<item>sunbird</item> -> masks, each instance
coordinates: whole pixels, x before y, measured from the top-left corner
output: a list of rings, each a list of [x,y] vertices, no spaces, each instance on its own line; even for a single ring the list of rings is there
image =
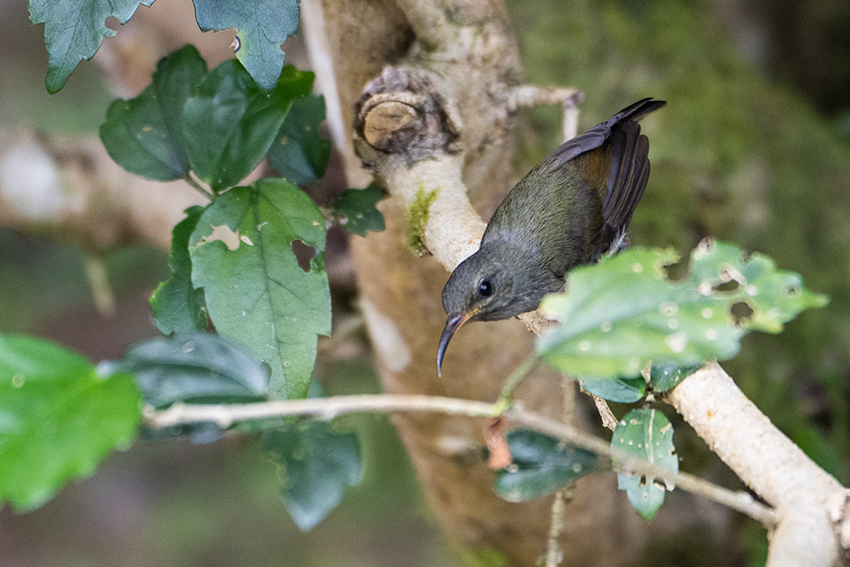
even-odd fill
[[[626,248],[629,244],[628,228],[634,211],[644,192],[650,172],[648,137],[640,134],[639,120],[664,106],[667,102],[646,98],[627,107],[609,119],[561,145],[515,185],[496,209],[485,230],[478,250],[455,268],[442,291],[442,302],[447,318],[438,346],[437,365],[439,374],[446,349],[454,333],[467,321],[489,321],[505,319],[536,309],[544,295],[564,290],[566,274],[573,268]]]

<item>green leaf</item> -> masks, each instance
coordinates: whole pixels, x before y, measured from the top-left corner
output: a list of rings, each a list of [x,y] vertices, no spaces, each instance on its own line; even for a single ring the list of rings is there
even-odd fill
[[[307,97],[293,100],[291,108],[268,153],[269,163],[282,177],[300,185],[312,183],[323,176],[327,167],[331,151],[331,141],[319,136],[319,125],[325,118],[326,111],[324,97],[317,95],[311,95]]]
[[[203,31],[236,28],[240,45],[235,55],[262,89],[269,90],[274,87],[283,66],[285,55],[280,47],[287,37],[296,33],[299,22],[299,0],[194,0],[197,24]]]
[[[262,91],[238,61],[229,59],[205,76],[185,105],[183,115],[183,136],[192,170],[216,192],[234,185],[254,170],[268,150],[281,126],[294,98],[306,96],[310,91],[314,75],[309,72],[299,72],[290,66],[285,69],[275,89],[270,93]]]
[[[340,223],[348,232],[361,236],[366,236],[367,231],[379,232],[385,229],[384,215],[376,208],[377,203],[387,194],[378,184],[373,184],[364,189],[349,189],[342,192],[334,204],[335,215],[340,219]]]
[[[678,472],[679,463],[673,443],[673,428],[665,416],[659,411],[652,409],[636,409],[629,412],[616,426],[611,443],[612,448],[620,450],[659,466]],[[626,492],[633,507],[645,520],[650,521],[662,504],[667,488],[663,481],[652,476],[625,474],[618,474],[618,488]]]
[[[134,374],[144,402],[159,409],[177,403],[244,403],[265,400],[268,386],[268,374],[260,364],[235,346],[214,335],[200,333],[196,334],[154,339],[139,343],[129,350],[117,366],[122,370]]]
[[[30,18],[33,24],[45,23],[44,34],[49,58],[46,79],[46,89],[52,94],[62,89],[71,73],[82,59],[90,59],[97,51],[105,37],[113,37],[116,32],[106,27],[105,20],[111,16],[117,18],[122,25],[131,18],[139,5],[151,6],[153,0],[29,0]]]
[[[597,461],[597,454],[573,446],[541,433],[530,430],[515,430],[508,433],[507,438],[513,460],[512,465],[496,473],[494,490],[499,497],[512,502],[519,502],[550,494],[574,482],[592,471]]]
[[[145,178],[161,181],[170,181],[182,178],[188,173],[188,164],[176,149],[171,139],[153,86],[149,86],[137,97],[131,100],[116,100],[108,108],[106,120],[100,129],[101,140],[113,160],[127,171]]]
[[[317,334],[329,334],[331,321],[330,298],[327,277],[323,266],[325,239],[325,221],[309,196],[290,182],[280,179],[261,179],[249,187],[237,187],[223,194],[204,212],[190,240],[193,286],[203,287],[209,315],[219,333],[243,344],[272,368],[270,391],[275,398],[295,399],[304,397],[308,389],[316,354]],[[300,267],[292,246],[295,240],[314,248],[316,253],[305,270]]]
[[[544,298],[541,308],[562,323],[537,341],[537,351],[545,361],[559,370],[580,376],[599,378],[637,375],[650,360],[686,365],[700,365],[708,359],[728,359],[738,353],[740,336],[753,329],[775,333],[781,331],[782,323],[791,319],[804,309],[826,305],[826,297],[803,289],[799,274],[778,270],[769,258],[756,254],[747,256],[734,245],[707,240],[691,253],[690,276],[680,281],[668,280],[664,267],[676,261],[678,257],[671,251],[635,247],[597,264],[576,269],[570,275],[568,294],[553,294]]]
[[[263,451],[270,461],[277,465],[281,479],[281,500],[292,518],[301,530],[306,531],[316,526],[341,502],[348,487],[361,482],[362,468],[359,441],[355,433],[336,433],[327,422],[308,421],[287,428],[264,432],[262,443]]]
[[[8,500],[18,511],[32,510],[46,502],[70,479],[89,476],[104,457],[117,448],[130,446],[135,437],[140,418],[139,395],[130,375],[116,374],[104,379],[97,375],[95,367],[82,357],[55,344],[35,338],[11,335],[0,335],[0,505]]]
[[[203,291],[194,288],[191,279],[191,259],[188,248],[190,237],[196,226],[198,220],[205,209],[197,206],[186,210],[187,217],[175,226],[172,235],[172,246],[168,261],[172,274],[170,278],[159,285],[150,298],[150,302],[155,323],[162,333],[168,335],[174,333],[183,334],[206,330],[208,323]]]
[[[162,58],[157,65],[157,70],[152,77],[152,81],[169,136],[183,163],[189,163],[183,141],[182,129],[184,108],[193,91],[208,73],[207,65],[195,47],[190,44]]]
[[[192,90],[207,72],[206,64],[193,46],[187,46],[160,60],[150,86],[134,99],[114,101],[109,108],[106,121],[100,128],[101,139],[111,158],[126,170],[143,177],[163,181],[168,181],[183,178],[188,174],[189,165],[183,142],[181,128],[183,107]]]
[[[165,125],[172,140],[181,140],[178,148],[185,157],[186,151],[183,147],[183,109],[196,87],[204,78],[207,74],[207,64],[198,52],[194,45],[188,45],[171,53],[159,60],[152,78],[152,83],[160,103],[160,108],[165,119]]]
[[[634,378],[622,378],[624,377],[598,379],[582,378],[582,388],[600,398],[614,402],[621,403],[631,403],[639,401],[645,395],[646,389],[646,382],[642,375]]]
[[[665,392],[675,387],[683,380],[701,368],[701,365],[681,366],[675,363],[659,362],[653,362],[650,372],[650,382],[654,391],[659,392]]]

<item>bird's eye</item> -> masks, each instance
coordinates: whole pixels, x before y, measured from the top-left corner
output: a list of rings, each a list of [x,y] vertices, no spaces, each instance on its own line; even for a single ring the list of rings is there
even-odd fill
[[[483,297],[490,297],[493,293],[493,285],[489,280],[485,279],[480,282],[478,288],[479,294]]]

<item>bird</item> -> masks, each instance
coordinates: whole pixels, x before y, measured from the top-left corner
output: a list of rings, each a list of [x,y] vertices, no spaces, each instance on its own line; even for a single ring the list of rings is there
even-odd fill
[[[545,294],[563,291],[568,270],[615,253],[629,246],[628,228],[634,211],[644,192],[650,171],[648,138],[640,133],[639,120],[666,105],[665,101],[645,98],[628,106],[610,118],[558,147],[514,186],[497,208],[487,225],[478,250],[455,268],[442,291],[442,302],[447,318],[440,339],[437,356],[438,376],[449,341],[463,324],[470,321],[492,321],[510,318],[537,308]]]

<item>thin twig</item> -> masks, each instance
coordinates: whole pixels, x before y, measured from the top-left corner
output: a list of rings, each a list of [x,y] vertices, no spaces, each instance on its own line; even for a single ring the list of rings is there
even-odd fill
[[[509,110],[514,111],[521,107],[530,107],[545,104],[563,104],[571,100],[580,103],[584,96],[582,92],[575,88],[553,87],[543,87],[531,85],[523,85],[515,88],[509,92],[507,104]]]
[[[149,427],[160,428],[189,423],[212,422],[222,427],[228,427],[237,422],[264,419],[277,416],[315,416],[324,420],[330,420],[342,415],[367,412],[374,413],[388,413],[401,411],[439,413],[477,417],[493,417],[499,415],[497,405],[489,403],[445,397],[420,395],[394,395],[377,394],[367,395],[337,396],[296,400],[286,400],[241,404],[213,405],[176,404],[167,409],[158,411],[146,406],[144,413],[145,422]]]
[[[565,512],[567,503],[572,501],[575,490],[575,482],[556,492],[553,501],[551,511],[550,529],[547,543],[546,562],[546,567],[557,567],[561,562],[563,555],[561,551],[559,540],[566,518]],[[562,421],[567,424],[573,424],[575,397],[575,384],[570,376],[563,374],[561,378],[562,396]]]
[[[155,429],[188,423],[211,422],[227,428],[236,422],[262,419],[277,416],[315,416],[326,421],[341,415],[356,413],[426,412],[475,417],[493,417],[502,413],[503,407],[500,403],[492,404],[477,401],[435,396],[378,394],[374,395],[337,396],[327,398],[263,402],[248,404],[218,405],[195,405],[177,404],[165,410],[158,411],[146,406],[143,415],[146,425]],[[512,421],[594,452],[601,457],[616,461],[616,469],[620,472],[652,476],[690,492],[702,495],[747,515],[768,526],[774,525],[778,519],[775,511],[754,501],[750,494],[734,492],[685,473],[677,473],[611,448],[609,443],[569,425],[517,407],[512,407],[504,414]]]
[[[745,492],[736,492],[720,487],[691,474],[679,472],[675,473],[667,469],[653,465],[620,450],[612,448],[608,442],[585,433],[575,428],[527,411],[516,408],[512,408],[507,415],[513,421],[538,431],[563,440],[615,461],[615,470],[620,473],[637,474],[651,476],[689,492],[708,498],[744,514],[760,522],[767,527],[775,525],[779,518],[775,510],[756,502],[750,494]]]
[[[88,282],[90,286],[96,310],[101,315],[106,316],[110,316],[114,315],[116,307],[116,302],[113,289],[110,283],[107,269],[103,259],[88,252],[85,256],[85,271]]]
[[[559,543],[559,538],[562,531],[565,518],[566,500],[565,493],[568,489],[563,489],[556,492],[552,505],[550,529],[547,542],[547,547],[545,567],[556,567],[560,564],[562,555]]]
[[[578,133],[578,126],[579,112],[578,105],[583,97],[579,91],[577,93],[563,100],[563,109],[564,109],[562,121],[562,137],[563,141],[567,141],[575,137]]]

